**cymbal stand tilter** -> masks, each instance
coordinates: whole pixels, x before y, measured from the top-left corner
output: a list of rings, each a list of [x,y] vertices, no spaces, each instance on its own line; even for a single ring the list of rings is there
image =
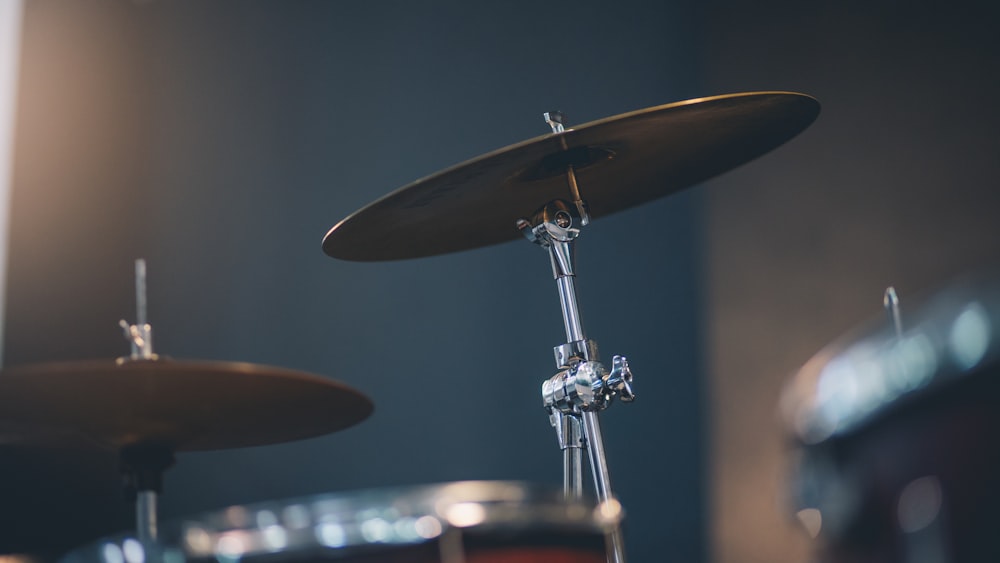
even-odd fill
[[[625,356],[614,356],[610,373],[599,360],[596,342],[586,338],[575,293],[574,242],[581,230],[573,225],[577,221],[581,227],[590,223],[587,207],[579,192],[573,166],[568,163],[566,172],[572,203],[554,200],[545,205],[530,219],[518,219],[517,227],[527,239],[548,250],[560,298],[567,343],[554,349],[558,373],[542,384],[543,403],[549,414],[563,453],[564,477],[564,490],[567,496],[577,498],[582,497],[582,449],[587,448],[598,501],[606,506],[615,502],[597,412],[608,407],[616,395],[626,402],[634,400],[631,384],[632,376]],[[620,527],[612,535],[608,556],[610,563],[625,563],[624,547]],[[563,132],[562,115],[554,112],[544,114],[555,134]]]
[[[136,529],[138,539],[144,543],[156,542],[157,536],[157,495],[162,492],[162,476],[164,471],[174,464],[173,449],[170,445],[152,442],[142,442],[124,446],[120,452],[120,466],[125,482],[126,498],[136,503]],[[146,278],[146,267],[144,259],[137,259],[135,265],[137,318],[136,324],[129,325],[124,319],[119,322],[131,347],[131,355],[127,358],[118,358],[117,363],[145,361],[156,361],[159,357],[152,352],[151,326],[147,321]]]

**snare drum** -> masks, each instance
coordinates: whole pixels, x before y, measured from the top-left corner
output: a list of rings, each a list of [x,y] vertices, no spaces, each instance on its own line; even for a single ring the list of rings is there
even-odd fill
[[[789,384],[782,405],[799,455],[792,488],[797,516],[817,540],[817,553],[822,561],[924,561],[933,562],[1000,561],[1000,397],[1000,277],[961,281],[916,306],[904,300],[901,335],[885,322],[826,348],[812,359]]]
[[[308,561],[332,559],[349,563],[604,563],[609,535],[622,517],[618,503],[592,504],[564,499],[562,493],[518,483],[469,481],[435,485],[334,494],[233,507],[217,512],[168,524],[161,529],[158,546],[142,545],[131,537],[110,538],[69,554],[65,562],[148,563],[152,560],[171,562],[194,561]]]

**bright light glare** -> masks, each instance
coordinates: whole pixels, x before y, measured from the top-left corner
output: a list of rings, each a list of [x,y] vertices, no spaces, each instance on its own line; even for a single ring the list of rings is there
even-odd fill
[[[196,553],[207,553],[211,551],[212,547],[212,539],[209,533],[200,527],[192,527],[185,530],[184,540],[190,550]]]
[[[318,541],[325,546],[332,548],[338,548],[344,546],[347,538],[344,529],[339,524],[333,523],[322,523],[316,527],[315,532]]]
[[[416,540],[420,537],[415,528],[416,519],[412,517],[404,517],[395,521],[393,526],[395,535],[400,541],[412,541]]]
[[[611,498],[598,505],[597,512],[598,516],[605,522],[612,523],[618,522],[622,518],[623,510],[622,506],[618,500],[613,498]]]
[[[123,542],[123,551],[125,559],[128,563],[145,563],[145,554],[143,546],[136,539],[129,538]]]
[[[438,537],[443,531],[440,521],[436,518],[428,515],[418,518],[414,524],[414,529],[419,536],[426,539],[432,539]]]
[[[271,525],[263,530],[264,540],[265,544],[270,550],[275,551],[281,550],[287,547],[288,543],[288,537],[286,529],[284,527],[277,525]]]
[[[0,296],[5,292],[8,239],[9,207],[13,167],[13,145],[15,125],[17,81],[23,5],[21,0],[5,0],[0,3]],[[3,304],[0,299],[0,343],[3,338],[3,328],[2,321],[4,317]],[[0,365],[2,365],[2,349],[0,349]]]
[[[227,559],[238,559],[243,555],[246,550],[245,543],[241,533],[236,532],[226,534],[219,538],[216,547],[216,554]]]
[[[983,358],[988,350],[991,337],[991,329],[989,316],[983,306],[978,303],[973,303],[966,307],[953,323],[949,336],[949,343],[952,355],[956,362],[964,369],[970,369],[976,366]]]
[[[105,543],[102,549],[103,560],[107,563],[124,563],[124,555],[120,547],[115,543]]]
[[[817,508],[806,508],[797,512],[796,516],[805,529],[810,538],[817,539],[822,527],[822,514]]]
[[[458,503],[448,508],[446,517],[450,524],[457,527],[465,527],[474,526],[483,522],[486,516],[485,510],[482,505],[475,503]]]
[[[374,518],[363,521],[360,527],[362,535],[368,542],[377,543],[381,543],[390,541],[392,537],[393,531],[391,524],[384,519],[380,518]]]

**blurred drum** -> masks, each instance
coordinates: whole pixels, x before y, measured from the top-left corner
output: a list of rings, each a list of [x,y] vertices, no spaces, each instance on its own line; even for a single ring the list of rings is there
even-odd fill
[[[285,501],[240,506],[162,526],[159,545],[143,545],[131,537],[113,537],[71,553],[64,558],[64,562],[147,563],[151,561],[311,561],[328,559],[354,563],[604,563],[608,535],[622,517],[618,503],[599,505],[564,500],[562,493],[511,482],[469,482],[315,496]]]
[[[1000,561],[1000,396],[1000,278],[980,278],[957,283],[916,306],[904,299],[901,331],[884,321],[831,345],[810,360],[788,386],[781,405],[798,453],[793,489],[797,517],[816,540],[820,561],[885,561],[930,562]]]

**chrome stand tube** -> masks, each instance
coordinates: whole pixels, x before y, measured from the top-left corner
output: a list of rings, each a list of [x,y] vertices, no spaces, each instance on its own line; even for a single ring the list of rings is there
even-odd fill
[[[585,445],[582,423],[578,415],[565,413],[554,409],[550,415],[550,421],[556,430],[563,456],[564,495],[568,498],[573,498],[577,499],[583,497],[583,482],[582,451]]]
[[[577,305],[574,280],[571,276],[556,277],[564,323],[564,326],[567,337],[567,342],[581,341],[586,339],[583,329]],[[560,243],[560,245],[565,244],[570,243]],[[555,253],[554,248],[551,252]]]
[[[548,247],[559,294],[567,342],[586,341],[575,293],[575,271],[573,265],[573,249],[571,241],[553,241]],[[579,410],[571,413],[556,412],[561,427],[557,427],[557,432],[561,432],[560,440],[564,455],[564,490],[573,498],[581,498],[583,493],[582,484],[582,457],[581,446],[590,444],[588,432],[583,426]],[[577,439],[573,440],[571,434],[575,434]]]
[[[582,476],[583,472],[582,461],[582,449],[579,447],[570,447],[563,450],[564,454],[563,466],[564,482],[564,494],[569,498],[581,498],[583,494],[583,483]],[[578,420],[575,424],[579,424]]]
[[[154,490],[137,491],[136,502],[136,522],[138,539],[144,544],[156,542],[158,534],[157,513],[157,494]]]
[[[599,502],[605,502],[612,498],[609,473],[607,465],[602,436],[597,413],[593,411],[584,411],[582,415],[585,431],[588,441],[591,463],[591,469]]]
[[[560,297],[567,339],[570,343],[586,340],[575,292],[572,238],[568,240],[552,240],[548,247]],[[613,498],[609,471],[597,414],[593,411],[578,411],[563,415],[562,420],[575,419],[583,422],[583,438],[588,449],[598,500],[603,503]],[[582,469],[579,458],[572,458],[572,448],[565,448],[564,453],[564,491],[572,491],[573,495],[578,497],[582,495],[581,473]],[[624,544],[620,526],[616,526],[611,536],[612,545],[608,555],[610,563],[625,563]],[[597,357],[584,359],[597,361]]]
[[[123,447],[120,453],[122,475],[125,477],[125,489],[127,497],[135,502],[136,536],[142,543],[155,543],[158,537],[158,522],[157,513],[158,495],[163,491],[163,474],[174,462],[172,448],[163,444],[149,443],[141,443]]]
[[[589,446],[591,468],[599,503],[605,503],[614,499],[611,489],[610,478],[605,455],[597,413],[593,411],[586,411],[582,413]],[[610,535],[610,544],[607,555],[610,563],[625,563],[624,540],[620,524],[615,526]]]

